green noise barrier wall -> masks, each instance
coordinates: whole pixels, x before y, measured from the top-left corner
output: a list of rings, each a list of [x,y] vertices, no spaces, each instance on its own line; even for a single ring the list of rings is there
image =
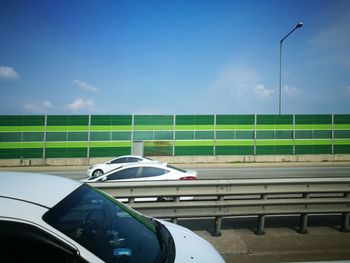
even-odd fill
[[[68,158],[109,157],[130,154],[134,141],[144,141],[144,155],[149,156],[204,156],[227,155],[288,155],[311,154],[350,154],[350,114],[330,114],[326,115],[38,115],[0,115],[0,159],[36,158]]]

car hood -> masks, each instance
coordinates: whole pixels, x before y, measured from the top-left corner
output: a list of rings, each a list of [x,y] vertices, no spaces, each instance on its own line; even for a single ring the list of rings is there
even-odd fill
[[[176,255],[174,263],[181,263],[185,262],[198,263],[223,263],[225,262],[221,256],[211,244],[207,241],[203,239],[191,231],[183,227],[161,220],[159,220],[169,231],[171,234],[175,243]]]

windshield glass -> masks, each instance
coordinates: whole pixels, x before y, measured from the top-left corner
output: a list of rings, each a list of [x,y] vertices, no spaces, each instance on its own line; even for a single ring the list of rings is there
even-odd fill
[[[105,194],[86,185],[82,185],[46,213],[43,218],[46,222],[73,239],[106,262],[122,263],[151,262],[160,262],[163,257],[161,249],[161,244],[157,235],[157,227],[152,221]]]

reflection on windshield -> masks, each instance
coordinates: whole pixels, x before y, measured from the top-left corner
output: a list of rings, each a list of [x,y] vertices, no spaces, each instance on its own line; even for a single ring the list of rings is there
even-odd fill
[[[43,218],[46,222],[67,235],[99,257],[106,262],[124,263],[149,262],[160,262],[162,255],[155,225],[147,218],[130,209],[124,205],[86,185],[82,185],[45,214]]]

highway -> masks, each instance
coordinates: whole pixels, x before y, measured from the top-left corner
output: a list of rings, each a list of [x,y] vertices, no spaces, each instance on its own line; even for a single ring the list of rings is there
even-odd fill
[[[300,262],[346,260],[350,260],[350,235],[339,231],[341,214],[318,214],[309,216],[308,229],[309,235],[301,235],[296,231],[300,223],[299,215],[289,216],[268,216],[264,235],[260,236],[253,234],[257,226],[257,216],[225,218],[222,222],[222,237],[211,237],[213,229],[213,218],[193,219],[180,219],[178,224],[187,227],[214,245],[227,263],[236,262],[244,263],[261,262]],[[223,165],[201,164],[175,164],[175,166],[183,168],[194,169],[198,171],[198,179],[233,179],[296,178],[337,177],[350,177],[350,163],[315,163],[311,164],[289,163],[282,164],[227,164]],[[44,166],[42,167],[0,167],[1,171],[37,172],[61,176],[77,180],[86,177],[86,166],[77,166],[63,167],[55,166]]]
[[[175,166],[188,169],[193,169],[197,170],[198,179],[248,179],[271,178],[294,178],[337,177],[350,177],[350,163],[330,164],[324,164],[324,163],[308,165],[303,165],[292,163],[283,165],[273,164],[262,164],[260,167],[259,164],[248,164],[238,166],[232,165],[223,167],[219,165],[204,165],[198,164],[194,165],[184,164],[175,164]],[[56,175],[78,180],[86,177],[86,171],[87,167],[83,166],[72,166],[68,167],[50,166],[44,166],[42,167],[1,167],[0,170],[4,171],[9,170],[13,171],[32,172],[36,172]]]

